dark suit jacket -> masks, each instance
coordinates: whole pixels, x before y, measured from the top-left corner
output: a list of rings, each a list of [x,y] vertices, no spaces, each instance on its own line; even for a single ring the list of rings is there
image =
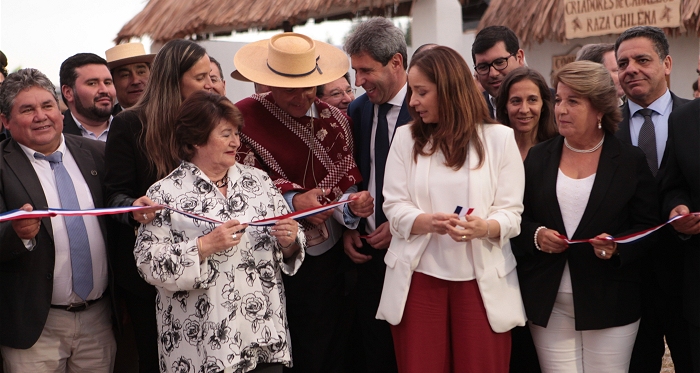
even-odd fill
[[[50,218],[42,218],[40,230],[36,237],[36,245],[32,251],[27,250],[9,222],[0,223],[0,290],[0,345],[24,349],[31,347],[38,339],[44,327],[51,303],[55,257],[52,226]],[[0,143],[0,208],[1,212],[17,209],[26,203],[31,204],[36,210],[48,207],[40,182],[29,160],[16,141],[9,139]],[[103,207],[104,143],[71,135],[65,135],[65,143],[75,160],[91,192],[93,201],[97,208]],[[107,237],[105,219],[99,218],[103,237]]]
[[[556,184],[564,137],[558,136],[532,147],[524,163],[526,180],[521,234],[514,239],[514,250],[519,250],[517,267],[522,295],[528,319],[537,325],[546,326],[550,317],[566,262],[570,269],[577,330],[590,330],[626,325],[640,318],[640,256],[648,244],[643,240],[618,246],[619,255],[608,260],[598,259],[589,243],[573,244],[561,254],[545,253],[536,249],[533,240],[536,229],[542,225],[566,235],[557,197]],[[571,239],[588,239],[605,232],[617,237],[643,230],[659,223],[656,186],[641,149],[622,143],[611,134],[607,134],[604,143],[590,196],[580,223]]]
[[[367,186],[369,181],[371,168],[370,157],[370,148],[373,118],[374,114],[374,104],[370,101],[365,93],[351,103],[348,108],[348,114],[352,120],[353,124],[353,133],[356,149],[355,157],[362,176],[362,181],[359,186],[361,190],[367,190]],[[401,108],[395,129],[407,123],[412,119],[408,111],[408,106],[405,99]]]
[[[661,176],[662,216],[668,217],[672,209],[681,204],[688,206],[691,212],[700,212],[700,100],[696,100],[674,111],[669,118],[669,137],[666,148],[663,167],[664,171]],[[700,235],[695,235],[686,240],[683,249],[683,255],[676,255],[683,258],[682,265],[674,269],[679,273],[683,267],[684,279],[683,300],[685,317],[696,326],[700,326]]]
[[[70,109],[68,109],[62,114],[64,115],[63,128],[63,134],[70,134],[80,136],[82,136],[82,132],[75,121],[71,113]]]
[[[653,271],[654,277],[664,291],[668,294],[676,296],[681,296],[683,279],[682,278],[683,255],[654,255],[650,255],[644,259],[643,267],[645,271]],[[659,245],[663,248],[669,248],[670,250],[686,245],[680,240],[671,227],[665,227],[648,239],[655,241],[655,245]],[[621,108],[623,116],[623,120],[618,124],[618,130],[614,135],[624,143],[631,144],[629,99],[624,104]],[[671,92],[672,102],[672,112],[690,101],[679,97]],[[664,161],[669,151],[666,149],[663,155],[660,169],[656,177],[657,185],[660,183],[665,163]],[[664,221],[668,219],[668,214],[660,216],[660,220]]]

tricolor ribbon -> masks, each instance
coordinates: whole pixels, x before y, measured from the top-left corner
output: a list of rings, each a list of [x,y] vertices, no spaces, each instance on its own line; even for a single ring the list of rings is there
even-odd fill
[[[0,214],[0,222],[22,219],[28,219],[61,216],[96,216],[126,213],[161,207],[191,218],[196,219],[215,224],[224,224],[221,221],[174,208],[167,205],[157,205],[155,206],[132,206],[109,208],[101,208],[81,210],[70,210],[55,208],[49,208],[45,210],[23,211],[25,210],[13,210]],[[248,222],[247,224],[253,226],[270,226],[283,219],[290,218],[297,220],[343,205],[355,200],[357,198],[350,198],[349,194],[345,194],[338,201],[317,207],[296,211],[295,212],[271,218]]]
[[[688,216],[692,215],[696,215],[700,213],[688,213],[690,214],[677,215],[670,219],[666,222],[639,232],[616,238],[611,236],[606,237],[605,239],[618,243],[628,243],[636,241],[645,237],[678,219]],[[558,236],[568,244],[581,243],[586,243],[591,241],[597,238],[595,238],[572,240],[568,239],[566,236],[560,235]]]

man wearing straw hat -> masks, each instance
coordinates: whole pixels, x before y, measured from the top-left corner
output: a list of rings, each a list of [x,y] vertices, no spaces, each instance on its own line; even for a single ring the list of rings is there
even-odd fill
[[[145,49],[142,43],[127,43],[117,45],[109,49],[105,53],[108,67],[110,70],[116,91],[118,103],[114,107],[112,114],[116,115],[121,111],[134,105],[140,98],[144,91],[147,82],[150,76],[150,66],[156,54],[146,54]]]
[[[265,40],[246,45],[235,54],[234,63],[240,75],[251,81],[270,86],[271,92],[260,95],[256,94],[237,103],[244,117],[245,126],[242,130],[238,158],[241,163],[258,166],[268,172],[275,184],[284,194],[291,208],[298,211],[339,199],[343,193],[353,192],[361,177],[353,156],[354,147],[349,120],[342,112],[315,97],[316,87],[342,77],[349,69],[348,59],[340,49],[295,33],[284,33]],[[305,226],[308,247],[305,263],[294,277],[284,277],[287,300],[287,311],[292,342],[293,372],[347,372],[346,354],[350,323],[348,310],[352,308],[345,298],[344,276],[340,266],[343,260],[342,234],[344,227],[355,229],[361,217],[369,216],[373,211],[374,201],[366,191],[352,194],[358,198],[346,206],[307,218],[301,223]]]

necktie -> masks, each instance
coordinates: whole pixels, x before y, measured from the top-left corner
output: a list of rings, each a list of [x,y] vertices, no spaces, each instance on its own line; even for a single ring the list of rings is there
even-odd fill
[[[87,232],[82,216],[64,216],[69,241],[73,284],[73,291],[84,300],[86,300],[93,287],[93,277],[91,256]],[[35,153],[35,158],[48,160],[55,176],[57,190],[61,204],[61,208],[79,210],[80,208],[76,192],[71,178],[62,162],[62,154],[59,150],[48,156],[39,153]]]
[[[651,109],[646,108],[636,111],[644,117],[644,122],[639,132],[638,147],[642,149],[646,156],[649,167],[655,177],[658,170],[657,152],[655,131],[654,124],[651,118],[651,116],[654,111]]]
[[[393,105],[389,103],[384,103],[379,106],[377,121],[377,127],[375,137],[375,155],[374,159],[375,171],[375,225],[378,227],[387,220],[382,208],[384,200],[383,193],[383,186],[385,167],[390,145],[388,130],[388,122],[386,116]]]

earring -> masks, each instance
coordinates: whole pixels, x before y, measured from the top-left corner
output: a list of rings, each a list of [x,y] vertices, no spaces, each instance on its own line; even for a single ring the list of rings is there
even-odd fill
[[[602,129],[602,119],[599,119],[598,124],[598,129]]]

